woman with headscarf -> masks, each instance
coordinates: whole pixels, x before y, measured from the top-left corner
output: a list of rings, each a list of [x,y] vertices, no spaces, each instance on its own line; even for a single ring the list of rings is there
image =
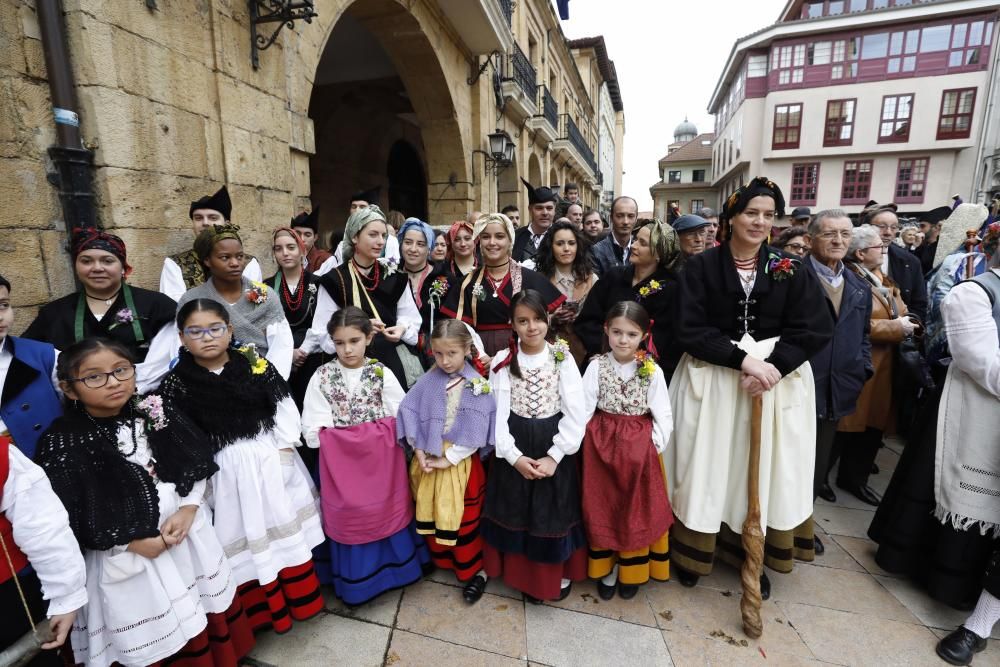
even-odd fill
[[[133,269],[127,262],[125,242],[116,235],[94,228],[74,230],[70,247],[76,276],[81,286],[80,290],[43,306],[22,337],[52,344],[57,350],[64,350],[72,344],[90,337],[103,337],[118,341],[127,347],[137,360],[136,377],[137,391],[141,394],[153,391],[167,372],[178,343],[173,322],[177,304],[165,294],[128,285],[127,278]]]
[[[452,224],[447,233],[447,241],[446,266],[449,273],[459,282],[468,274],[475,270],[478,266],[476,249],[477,245],[475,240],[473,223],[466,220],[460,220]]]
[[[416,218],[406,218],[398,232],[398,239],[405,270],[408,277],[410,290],[421,317],[421,325],[418,348],[422,353],[422,358],[427,367],[432,359],[429,340],[434,321],[440,318],[439,309],[447,293],[455,279],[449,276],[448,270],[444,263],[434,265],[430,260],[430,253],[434,245],[435,237],[434,230],[426,223]]]
[[[585,346],[588,358],[606,352],[604,326],[607,314],[613,305],[621,301],[635,301],[642,304],[651,317],[651,336],[646,348],[657,357],[668,383],[680,358],[680,350],[675,342],[673,310],[676,304],[679,281],[678,268],[683,260],[677,236],[671,227],[655,219],[639,219],[633,229],[629,265],[610,269],[604,273],[591,290],[574,325],[574,330]]]
[[[670,384],[675,430],[664,457],[675,521],[670,538],[672,566],[683,585],[694,586],[700,576],[710,575],[715,554],[741,565],[743,558],[739,532],[746,517],[752,395],[763,397],[758,495],[765,538],[764,564],[779,572],[791,572],[795,558],[811,561],[814,556],[812,513],[815,448],[814,382],[808,360],[832,338],[834,323],[817,278],[795,258],[765,244],[774,220],[785,212],[782,191],[772,181],[759,176],[732,194],[725,203],[722,222],[730,227],[727,242],[688,259],[681,277],[677,313],[677,340],[685,352]],[[762,598],[770,597],[770,581],[761,574]]]
[[[405,271],[399,271],[396,260],[379,258],[389,236],[389,226],[380,207],[373,205],[353,212],[347,220],[342,245],[344,263],[320,277],[319,297],[311,327],[316,341],[321,341],[324,351],[333,354],[334,348],[327,332],[327,325],[332,315],[341,308],[351,305],[363,309],[371,318],[375,334],[368,347],[367,356],[376,359],[391,370],[404,388],[408,388],[423,371],[419,359],[410,348],[417,345],[421,322],[420,314],[413,297]]]
[[[317,277],[306,268],[308,254],[303,238],[294,228],[281,226],[275,229],[272,235],[272,251],[279,270],[264,281],[278,298],[292,333],[293,343],[292,369],[288,380],[296,406],[301,412],[305,392],[312,374],[324,361],[318,342],[312,340],[311,326],[318,299],[319,285]]]
[[[194,250],[210,276],[204,283],[187,291],[178,302],[178,308],[191,300],[202,298],[213,300],[225,306],[230,316],[234,340],[243,345],[254,345],[257,352],[273,365],[280,375],[287,380],[290,375],[294,350],[293,336],[276,291],[261,282],[252,281],[244,276],[242,268],[245,258],[238,225],[227,224],[208,227],[199,234],[194,243]]]
[[[523,267],[511,258],[514,234],[513,222],[502,213],[492,213],[478,218],[474,226],[474,240],[478,241],[482,256],[482,266],[468,274],[450,290],[440,310],[445,316],[460,319],[470,325],[482,339],[486,354],[492,357],[498,351],[509,347],[511,340],[511,298],[524,289],[534,289],[540,293],[549,313],[553,312],[565,301],[565,297],[541,274]]]

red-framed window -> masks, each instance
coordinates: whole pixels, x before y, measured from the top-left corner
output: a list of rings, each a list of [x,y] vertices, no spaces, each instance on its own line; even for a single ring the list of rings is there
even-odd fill
[[[923,203],[925,194],[929,165],[929,157],[920,157],[918,158],[901,158],[898,163],[894,201],[898,203]]]
[[[972,118],[977,92],[976,88],[946,90],[943,92],[937,132],[937,140],[948,139],[968,138],[971,133]]]
[[[793,164],[789,205],[794,206],[815,206],[817,202],[818,180],[820,165],[817,161],[813,163],[799,163]]]
[[[841,205],[862,205],[869,201],[873,170],[873,160],[850,160],[845,161],[842,182]]]
[[[841,99],[839,100],[829,100],[827,104],[824,140],[824,146],[851,146],[853,139],[853,132],[857,99]]]
[[[799,149],[802,120],[802,103],[789,104],[776,105],[774,111],[772,143],[772,149]]]
[[[888,95],[883,97],[878,137],[878,143],[896,143],[907,142],[909,138],[914,98],[914,94],[905,94],[901,95]]]

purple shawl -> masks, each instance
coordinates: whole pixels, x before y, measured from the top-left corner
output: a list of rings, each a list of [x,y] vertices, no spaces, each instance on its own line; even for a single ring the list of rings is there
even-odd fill
[[[480,449],[480,454],[484,459],[495,446],[494,429],[496,406],[493,394],[474,395],[469,387],[464,388],[452,427],[447,433],[443,433],[446,414],[445,390],[452,377],[435,367],[423,375],[407,393],[399,406],[396,424],[397,439],[402,443],[436,456],[442,455],[443,441],[466,447]],[[478,372],[467,362],[459,374],[467,380],[481,378]]]

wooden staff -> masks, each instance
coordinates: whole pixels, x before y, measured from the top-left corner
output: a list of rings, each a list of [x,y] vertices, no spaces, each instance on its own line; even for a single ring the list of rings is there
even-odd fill
[[[748,468],[748,510],[742,529],[742,544],[745,554],[745,560],[741,570],[741,578],[743,594],[740,603],[744,632],[750,637],[755,639],[761,637],[763,629],[760,611],[762,602],[760,587],[760,578],[763,566],[764,544],[764,535],[761,528],[761,513],[759,495],[759,477],[761,438],[762,406],[762,395],[752,396],[752,406],[749,463]]]

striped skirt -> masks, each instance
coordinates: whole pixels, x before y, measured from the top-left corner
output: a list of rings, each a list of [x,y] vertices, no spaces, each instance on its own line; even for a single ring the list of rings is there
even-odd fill
[[[190,640],[179,652],[168,658],[155,664],[155,667],[217,667],[225,665],[235,665],[255,647],[255,638],[248,618],[242,605],[240,596],[236,596],[229,609],[221,613],[207,615],[207,627],[203,632]]]
[[[478,455],[474,454],[469,459],[471,465],[464,495],[464,508],[455,545],[441,545],[433,535],[426,535],[425,539],[432,561],[436,567],[454,571],[458,580],[464,582],[473,578],[483,567],[483,542],[480,532],[480,519],[486,488],[486,478],[484,469]]]
[[[237,599],[241,602],[253,633],[257,633],[269,630],[282,634],[290,630],[294,621],[306,620],[320,613],[325,608],[318,579],[311,560],[299,565],[279,570],[278,579],[262,586],[256,581],[247,582],[238,588]]]
[[[671,560],[680,568],[695,575],[704,576],[711,574],[715,556],[737,568],[741,567],[746,557],[741,542],[741,534],[723,523],[719,533],[701,533],[688,528],[676,517],[671,534]],[[792,571],[795,559],[811,563],[815,558],[813,520],[811,516],[792,530],[778,530],[767,526],[765,537],[764,565],[778,573],[787,573]]]

